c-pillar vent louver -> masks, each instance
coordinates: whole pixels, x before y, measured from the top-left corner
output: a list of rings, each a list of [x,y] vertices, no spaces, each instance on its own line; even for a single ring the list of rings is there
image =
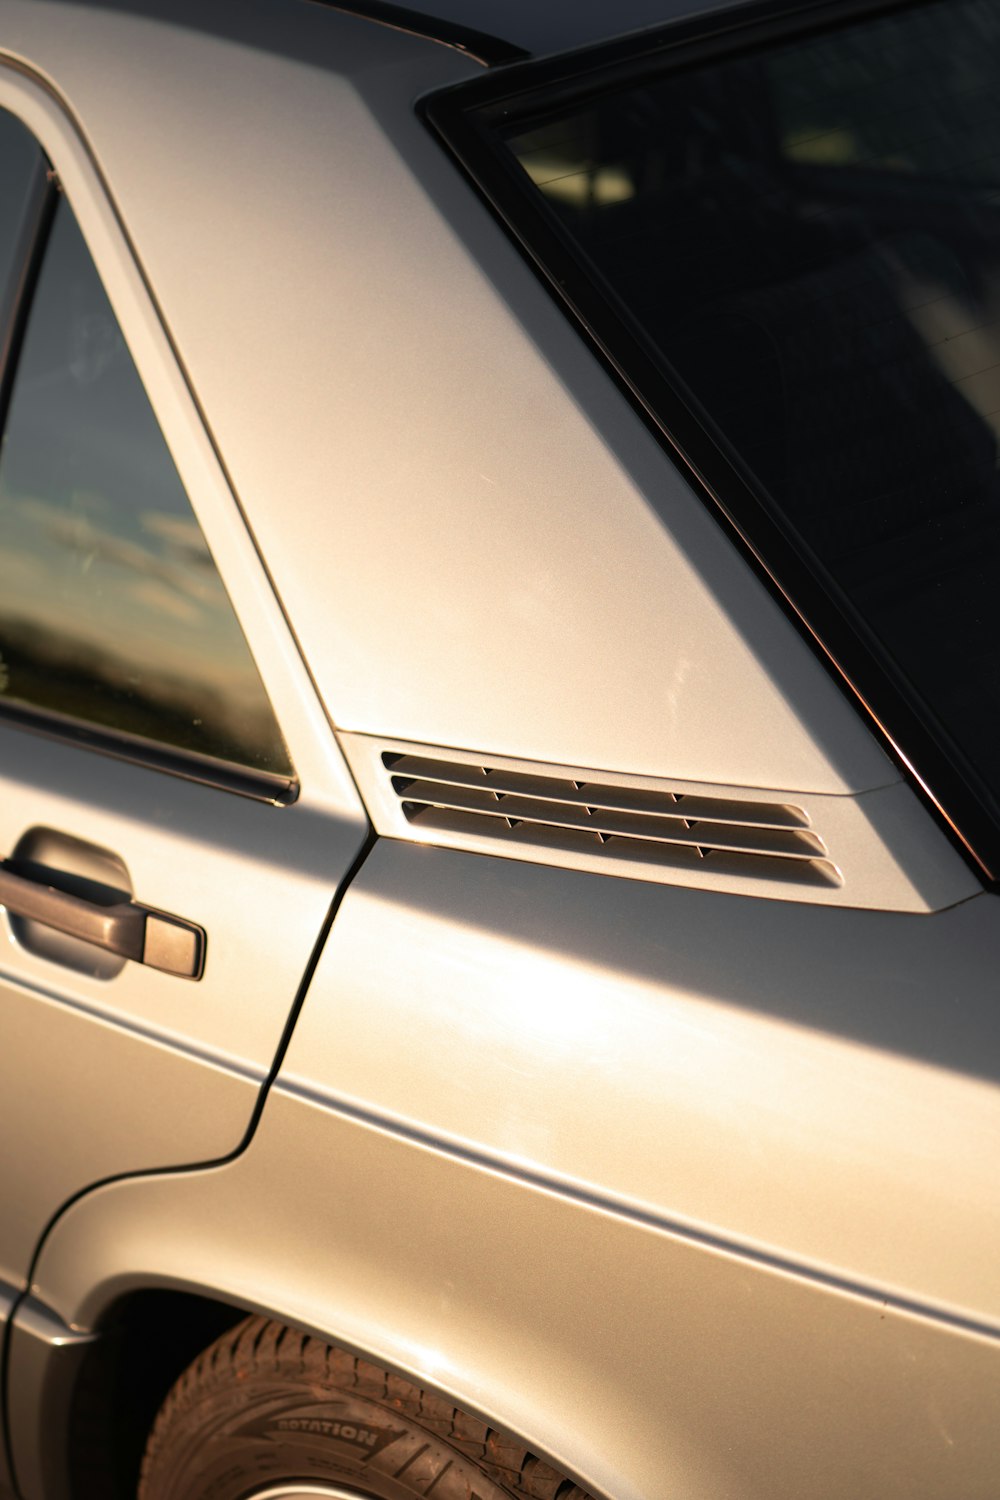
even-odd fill
[[[822,839],[811,830],[805,810],[794,805],[706,796],[513,770],[498,765],[432,758],[409,753],[384,752],[381,758],[407,823],[427,836],[441,835],[449,842],[488,840],[511,854],[562,862],[560,855],[590,867],[631,865],[630,874],[663,879],[670,872],[698,871],[702,885],[706,876],[741,877],[814,889],[836,887],[843,883]]]

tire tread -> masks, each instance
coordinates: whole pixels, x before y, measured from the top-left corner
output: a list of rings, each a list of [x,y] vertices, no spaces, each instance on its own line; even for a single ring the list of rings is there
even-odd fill
[[[177,1427],[216,1391],[257,1376],[309,1384],[319,1393],[337,1389],[369,1399],[411,1421],[473,1463],[515,1500],[593,1500],[585,1491],[511,1437],[458,1408],[443,1397],[333,1345],[259,1316],[251,1316],[202,1352],[177,1381],[161,1407],[147,1443],[137,1500],[156,1500],[149,1481],[168,1451]]]

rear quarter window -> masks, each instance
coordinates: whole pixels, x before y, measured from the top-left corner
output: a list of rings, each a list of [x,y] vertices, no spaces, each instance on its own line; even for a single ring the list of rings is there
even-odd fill
[[[628,330],[613,352],[643,356],[626,374],[643,388],[642,359],[661,376],[786,538],[803,566],[795,601],[809,618],[818,591],[833,599],[865,653],[865,690],[878,676],[924,730],[934,766],[944,760],[975,804],[968,821],[989,823],[995,849],[1000,805],[1000,658],[993,621],[1000,567],[1000,4],[995,0],[941,0],[800,33],[748,31],[703,53],[648,42],[632,57],[622,48],[603,71],[598,57],[532,88],[482,105],[463,115],[502,208],[559,282],[550,247],[559,246],[592,289],[601,329]],[[903,743],[906,758],[920,761],[921,745]]]

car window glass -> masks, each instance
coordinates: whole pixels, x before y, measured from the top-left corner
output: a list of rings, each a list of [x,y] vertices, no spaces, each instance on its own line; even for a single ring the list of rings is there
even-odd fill
[[[1000,659],[990,626],[1000,577],[1000,7],[995,0],[950,0],[878,15],[831,32],[750,47],[740,55],[660,73],[635,67],[629,80],[497,126],[525,174],[632,329],[702,420],[754,476],[770,505],[849,605],[893,680],[904,684],[924,723],[972,769],[985,804],[1000,805]]]
[[[10,114],[0,110],[0,306],[11,291],[18,260],[18,249],[30,195],[37,175],[43,167],[44,159],[38,145],[22,124]]]
[[[267,772],[290,773],[288,757],[256,669],[71,209],[61,200],[42,266],[16,375],[0,461],[0,689],[6,702],[50,710],[96,725]]]

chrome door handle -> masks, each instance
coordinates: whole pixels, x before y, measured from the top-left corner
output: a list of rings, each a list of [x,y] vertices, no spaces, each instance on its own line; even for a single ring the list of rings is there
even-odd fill
[[[198,980],[203,972],[206,936],[197,925],[127,900],[108,905],[90,901],[20,874],[6,861],[0,863],[0,903],[10,914],[31,920],[109,952],[173,975]]]

